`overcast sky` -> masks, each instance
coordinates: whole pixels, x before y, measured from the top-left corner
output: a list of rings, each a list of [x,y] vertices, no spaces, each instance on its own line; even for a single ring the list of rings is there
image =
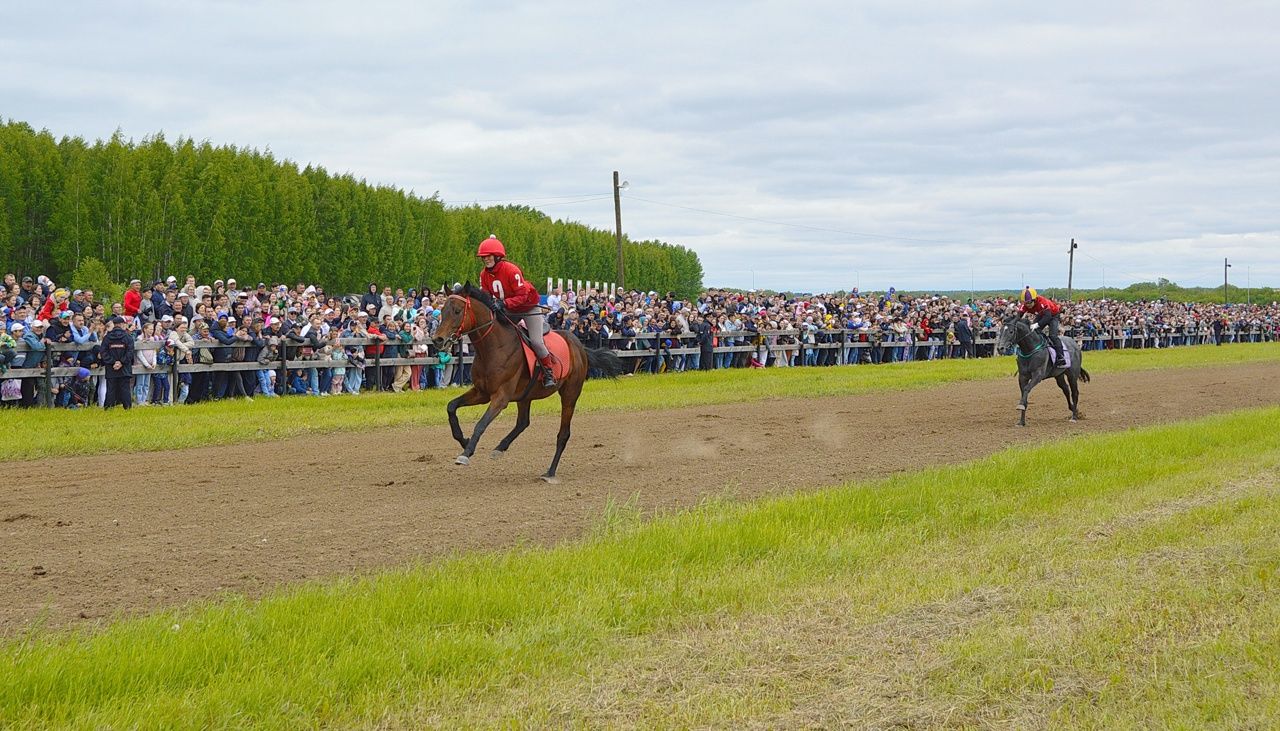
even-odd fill
[[[278,156],[460,203],[520,203],[604,229],[613,229],[612,170],[629,182],[622,199],[624,231],[634,239],[658,239],[690,247],[702,257],[707,285],[799,289],[951,289],[1066,285],[1068,240],[1077,238],[1076,286],[1118,285],[1163,276],[1185,285],[1221,284],[1224,256],[1233,260],[1232,282],[1280,285],[1280,6],[1275,2],[795,2],[543,2],[270,3],[6,3],[0,10],[0,114],[63,135],[104,138],[117,128],[137,140],[154,132],[271,150]]]

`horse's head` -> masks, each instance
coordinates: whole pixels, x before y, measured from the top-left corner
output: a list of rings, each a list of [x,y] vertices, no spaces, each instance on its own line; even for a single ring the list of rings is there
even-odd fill
[[[485,293],[469,283],[455,286],[442,307],[440,321],[437,327],[436,334],[432,341],[439,351],[449,349],[463,336],[495,322],[491,311],[492,299]]]
[[[1003,355],[1012,355],[1017,343],[1023,336],[1027,330],[1026,322],[1017,312],[1010,312],[1003,318],[1001,327],[998,333],[995,348],[997,352]]]

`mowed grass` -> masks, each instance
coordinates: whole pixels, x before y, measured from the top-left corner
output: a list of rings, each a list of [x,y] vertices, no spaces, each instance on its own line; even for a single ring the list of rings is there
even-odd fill
[[[40,437],[0,440],[0,462],[56,456],[148,451],[265,440],[307,434],[379,427],[447,424],[446,403],[462,392],[457,388],[400,394],[374,393],[326,398],[300,397],[212,402],[189,406],[102,410],[94,408],[73,411],[36,409],[6,411],[6,424],[12,433]],[[579,411],[630,411],[756,401],[777,398],[809,398],[924,388],[959,382],[1008,378],[1015,367],[1011,356],[992,359],[931,361],[877,366],[846,366],[825,368],[741,369],[629,377],[589,382],[579,403]],[[1146,369],[1178,368],[1280,361],[1280,343],[1145,350],[1105,351],[1085,354],[1086,368],[1094,375]],[[535,414],[559,410],[558,398],[535,403]],[[482,411],[478,408],[462,412],[465,420],[474,421]]]
[[[1280,724],[1280,495],[1280,409],[1271,408],[1003,452],[977,462],[751,504],[723,502],[646,522],[619,508],[591,539],[558,547],[468,556],[366,578],[296,587],[256,603],[232,599],[116,624],[96,633],[37,633],[7,642],[0,653],[0,723],[17,727],[124,728],[331,727],[818,727],[1273,728]]]

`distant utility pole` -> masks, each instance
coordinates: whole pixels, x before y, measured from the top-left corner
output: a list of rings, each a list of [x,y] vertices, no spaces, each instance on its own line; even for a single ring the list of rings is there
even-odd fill
[[[1072,302],[1073,277],[1074,252],[1078,246],[1073,237],[1071,240],[1069,252],[1069,266],[1067,303]]]
[[[625,264],[623,250],[620,199],[620,190],[628,186],[626,182],[619,183],[619,172],[615,170],[613,174],[613,194],[615,205],[616,237],[617,275],[619,286],[626,292],[625,275]]]
[[[1224,296],[1224,305],[1229,304],[1228,297],[1228,270],[1231,266],[1228,262],[1228,258],[1224,258],[1224,284],[1223,288]]]

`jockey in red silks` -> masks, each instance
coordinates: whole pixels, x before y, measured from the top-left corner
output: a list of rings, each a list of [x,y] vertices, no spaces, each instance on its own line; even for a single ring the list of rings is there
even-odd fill
[[[539,306],[540,300],[536,287],[526,280],[520,268],[506,259],[505,249],[501,241],[491,235],[479,245],[477,255],[485,265],[480,277],[481,288],[493,296],[495,312],[505,312],[513,320],[520,319],[524,321],[529,337],[530,345],[542,366],[543,374],[542,385],[546,388],[556,388],[553,369],[554,360],[543,342],[544,316]]]
[[[1066,368],[1065,350],[1060,340],[1060,318],[1061,306],[1049,298],[1038,294],[1036,290],[1027,286],[1022,294],[1019,312],[1035,316],[1030,328],[1034,331],[1040,331],[1048,341],[1053,351],[1056,355],[1055,368]]]

